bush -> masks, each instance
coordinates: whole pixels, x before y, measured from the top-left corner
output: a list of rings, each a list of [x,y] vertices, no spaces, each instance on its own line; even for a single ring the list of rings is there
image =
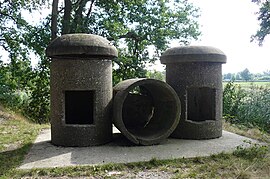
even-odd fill
[[[235,85],[232,80],[229,82],[228,82],[224,89],[223,94],[223,113],[227,119],[233,120],[237,120],[235,118],[240,107],[243,103],[243,100],[246,96],[247,95],[240,85]],[[231,122],[233,122],[232,120]]]
[[[0,102],[8,108],[17,112],[21,113],[33,121],[39,123],[45,123],[49,121],[49,103],[50,105],[49,97],[49,65],[43,65],[41,62],[35,70],[29,67],[29,63],[21,61],[15,61],[12,63],[6,64],[0,63]],[[18,66],[18,68],[14,68],[14,66]]]
[[[223,110],[224,118],[232,123],[244,124],[243,125],[250,127],[256,126],[263,130],[270,132],[269,130],[270,126],[270,88],[264,87],[260,87],[252,85],[249,89],[242,89],[240,85],[236,85],[232,82],[230,82],[224,87],[223,98]]]
[[[6,106],[20,112],[27,107],[29,100],[29,95],[27,90],[24,90],[23,85],[22,83],[19,83],[23,80],[14,77],[14,76],[10,70],[10,67],[2,63],[0,63],[0,102]]]

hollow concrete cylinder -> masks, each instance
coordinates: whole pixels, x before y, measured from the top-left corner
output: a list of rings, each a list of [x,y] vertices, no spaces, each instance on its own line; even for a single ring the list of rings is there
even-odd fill
[[[175,129],[179,121],[180,115],[180,102],[178,97],[174,90],[166,83],[158,80],[150,79],[144,79],[130,79],[121,82],[114,87],[113,114],[113,123],[124,136],[132,142],[139,145],[151,145],[158,144],[168,137]]]
[[[53,144],[63,146],[90,146],[103,144],[111,141],[112,137],[112,122],[110,114],[112,95],[112,63],[111,59],[117,57],[117,51],[115,47],[111,45],[107,40],[99,36],[87,34],[68,34],[57,38],[49,44],[46,50],[46,56],[51,57],[50,76],[51,113],[51,140]]]
[[[177,47],[166,50],[160,58],[161,63],[166,64],[166,82],[171,85],[178,95],[181,102],[181,112],[182,110],[180,121],[175,131],[173,133],[171,137],[189,139],[207,139],[216,138],[222,136],[222,64],[226,62],[226,56],[222,51],[216,48],[207,46],[188,46],[184,47]]]

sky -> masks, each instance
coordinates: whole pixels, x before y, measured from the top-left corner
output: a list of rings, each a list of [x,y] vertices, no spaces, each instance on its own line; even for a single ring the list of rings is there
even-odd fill
[[[225,53],[227,57],[227,63],[222,66],[223,73],[234,73],[242,71],[247,67],[251,73],[260,73],[267,70],[270,70],[270,35],[265,41],[262,47],[259,47],[257,43],[253,42],[250,42],[250,38],[259,28],[259,23],[257,20],[257,16],[255,13],[259,11],[259,7],[250,0],[188,0],[191,2],[197,7],[199,7],[201,16],[199,19],[200,29],[202,33],[200,40],[192,42],[191,45],[203,45],[217,47]],[[177,42],[170,45],[173,47],[178,46]]]

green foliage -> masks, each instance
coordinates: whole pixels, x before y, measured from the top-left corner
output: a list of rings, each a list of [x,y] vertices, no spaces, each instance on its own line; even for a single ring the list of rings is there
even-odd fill
[[[244,100],[243,103],[239,108],[238,115],[242,123],[254,125],[259,127],[269,132],[270,132],[270,88],[265,87],[265,88],[262,87],[252,86],[248,91],[247,95]]]
[[[17,0],[15,1],[5,1],[1,2],[0,17],[1,17],[0,28],[0,50],[6,50],[9,54],[9,61],[4,65],[0,56],[0,85],[1,83],[0,92],[0,101],[10,108],[19,111],[30,118],[39,122],[43,121],[44,122],[48,121],[49,103],[49,81],[49,67],[44,52],[46,47],[49,42],[50,33],[49,26],[50,19],[48,18],[39,24],[35,25],[35,26],[28,23],[23,17],[22,13],[31,13],[34,11],[41,10],[43,6],[48,2],[44,0],[27,1],[29,0]],[[41,60],[36,70],[31,67],[31,60],[33,54]]]
[[[252,80],[253,82],[258,81],[270,81],[270,74],[269,70],[267,70],[261,73],[251,73],[247,68],[242,71],[237,73],[231,73],[223,74],[223,79],[226,81],[238,80],[243,81],[248,81]]]
[[[256,126],[264,130],[269,132],[270,124],[270,88],[266,87],[251,86],[249,89],[242,89],[240,85],[236,85],[232,82],[230,82],[224,87],[223,98],[223,113],[226,119],[233,123],[243,124],[249,127]]]
[[[223,114],[226,118],[231,120],[231,122],[235,122],[232,120],[238,120],[234,118],[236,117],[240,107],[243,103],[243,100],[246,95],[245,91],[242,89],[241,89],[240,85],[235,85],[232,80],[226,84],[226,85],[223,92]]]
[[[48,122],[49,110],[49,62],[44,53],[46,47],[49,42],[49,27],[45,28],[46,20],[43,24],[33,27],[28,25],[28,31],[21,35],[24,40],[23,44],[29,48],[23,50],[29,51],[22,56],[20,52],[23,52],[20,48],[21,44],[16,44],[19,46],[10,46],[8,43],[10,50],[10,63],[0,63],[0,80],[1,84],[0,93],[0,99],[2,103],[14,110],[20,111],[22,113],[35,121],[40,123],[44,122]],[[41,58],[41,59],[38,65],[35,69],[32,69],[29,55],[30,51],[34,53],[37,57]]]
[[[29,78],[30,72],[27,65],[22,61],[17,61],[16,63],[14,62],[9,64],[9,65],[1,63],[0,66],[0,81],[1,85],[0,90],[0,102],[16,110],[22,110],[26,108],[27,106],[28,100],[29,98],[27,88],[31,84],[26,80]]]
[[[192,39],[196,39],[199,35],[197,19],[198,15],[198,9],[194,8],[188,1],[182,0],[173,1],[163,0],[156,1],[152,0],[131,0],[133,1],[122,0],[117,2],[110,0],[99,0],[99,1],[81,1],[70,7],[66,6],[64,7],[64,12],[59,14],[65,23],[62,23],[62,33],[67,33],[82,32],[100,35],[107,38],[112,41],[115,46],[119,49],[119,56],[113,63],[114,70],[113,75],[114,84],[126,79],[136,77],[145,77],[146,75],[145,65],[156,60],[159,55],[167,48],[170,40],[173,39],[178,39],[180,44],[188,44]],[[155,54],[150,57],[148,47],[152,45],[155,49]],[[88,9],[86,6],[87,2],[91,5]]]
[[[112,41],[119,50],[119,58],[113,62],[113,80],[114,84],[125,79],[136,77],[146,77],[147,72],[145,68],[146,64],[155,61],[160,54],[167,48],[170,39],[178,39],[180,44],[188,44],[192,39],[196,39],[199,35],[197,19],[198,15],[198,9],[194,8],[191,4],[184,0],[169,1],[165,0],[156,1],[152,0],[126,1],[128,0],[115,1],[99,0],[95,1],[85,0],[80,1],[66,0],[58,10],[58,27],[62,29],[61,34],[82,32],[100,35],[107,38]],[[23,0],[18,0],[14,1],[3,1],[0,5],[0,50],[6,50],[9,54],[9,63],[5,64],[1,63],[0,76],[1,87],[0,90],[0,100],[13,109],[21,111],[22,113],[35,121],[40,123],[49,121],[49,62],[44,53],[46,47],[50,41],[50,30],[51,16],[44,18],[40,23],[33,25],[27,22],[23,17],[23,11],[30,14],[34,11],[41,11],[44,6],[49,4],[47,0],[37,0],[33,1]],[[37,68],[32,68],[30,61],[33,53],[39,61]],[[148,46],[154,46],[155,50],[155,54],[150,56]]]
[[[165,81],[165,71],[162,72],[154,70],[155,71],[147,71],[146,76],[148,78],[155,79],[163,81]]]
[[[260,27],[256,34],[251,37],[251,41],[256,41],[260,44],[258,45],[262,45],[264,40],[266,36],[270,34],[270,2],[267,0],[252,0],[252,1],[257,3],[260,7],[260,9],[258,13],[258,18],[257,18],[259,22]]]
[[[49,67],[50,63],[49,59],[44,54],[46,48],[50,41],[50,33],[48,23],[50,22],[48,18],[43,23],[37,26],[32,28],[28,33],[24,35],[27,40],[28,46],[40,59],[40,60],[36,68],[32,70],[32,77],[30,80],[32,84],[29,89],[30,95],[29,104],[25,110],[24,114],[36,122],[40,123],[44,123],[49,122],[50,101],[49,84],[49,80],[50,76],[49,71],[50,71]]]
[[[252,80],[251,79],[251,74],[247,68],[245,69],[241,72],[240,73],[242,79],[246,81]]]

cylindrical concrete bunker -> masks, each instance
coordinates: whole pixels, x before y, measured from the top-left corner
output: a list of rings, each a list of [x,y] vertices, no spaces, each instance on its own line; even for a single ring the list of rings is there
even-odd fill
[[[180,102],[178,97],[174,90],[166,83],[158,80],[150,79],[130,79],[121,82],[114,87],[113,114],[113,122],[114,124],[122,134],[132,142],[141,145],[151,145],[158,144],[168,137],[175,129],[180,119]]]
[[[46,50],[46,55],[51,58],[50,77],[51,111],[51,139],[53,144],[63,146],[90,146],[103,144],[111,141],[112,137],[112,120],[110,114],[112,95],[112,63],[111,59],[117,57],[117,51],[115,47],[110,44],[110,42],[100,36],[87,34],[67,34],[57,38],[50,43]]]
[[[222,51],[216,48],[207,46],[187,46],[183,47],[177,47],[166,50],[161,57],[161,63],[166,64],[166,82],[172,86],[180,98],[181,104],[181,112],[182,110],[180,121],[175,131],[173,132],[172,137],[190,139],[207,139],[220,137],[222,133],[222,64],[226,62],[226,56]]]

